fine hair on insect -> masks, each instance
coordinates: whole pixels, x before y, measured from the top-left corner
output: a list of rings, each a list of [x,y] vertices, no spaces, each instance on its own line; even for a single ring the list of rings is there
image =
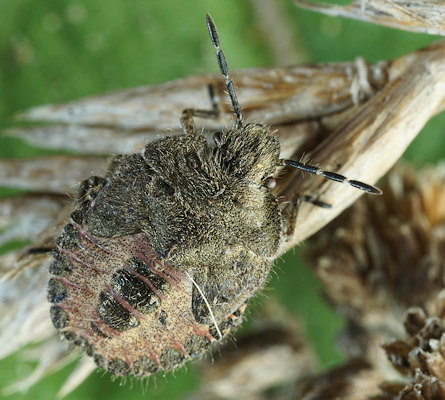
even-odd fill
[[[223,52],[220,47],[220,43],[219,38],[214,21],[208,13],[206,15],[206,20],[212,43],[216,50],[217,59],[220,70],[225,79],[225,83],[236,118],[234,128],[238,129],[243,126],[243,117],[233,81],[231,80],[227,63]],[[356,188],[364,191],[370,194],[381,195],[382,193],[380,189],[374,186],[355,180],[351,180],[342,175],[329,171],[324,171],[316,166],[292,160],[279,159],[279,165],[284,166],[289,166],[313,174],[321,176],[327,179],[342,183],[347,183]]]
[[[57,238],[48,286],[51,321],[62,337],[85,351],[99,367],[117,376],[145,377],[160,371],[172,370],[207,353],[211,347],[229,335],[241,322],[248,302],[265,284],[280,245],[292,236],[299,204],[302,199],[323,207],[327,205],[307,195],[297,195],[293,201],[282,203],[273,193],[277,171],[281,166],[289,166],[335,181],[345,183],[371,194],[381,194],[378,188],[311,165],[280,158],[280,145],[277,135],[266,125],[245,122],[213,20],[207,13],[206,22],[236,119],[233,128],[215,133],[213,146],[194,128],[193,117],[217,118],[218,110],[210,87],[212,110],[185,108],[180,119],[183,134],[169,136],[147,143],[139,153],[114,156],[104,176],[91,176],[80,184],[69,219]]]

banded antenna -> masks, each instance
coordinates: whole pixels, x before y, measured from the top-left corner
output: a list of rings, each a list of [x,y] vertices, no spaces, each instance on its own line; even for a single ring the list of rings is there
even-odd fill
[[[225,79],[225,85],[229,94],[234,112],[236,115],[235,130],[243,126],[243,117],[233,81],[231,80],[227,63],[223,52],[220,47],[220,42],[214,21],[208,13],[206,13],[206,21],[209,33],[212,43],[216,50],[217,61],[221,72]],[[283,166],[287,166],[324,177],[326,179],[342,183],[346,183],[358,189],[374,195],[381,195],[382,191],[376,187],[357,180],[351,180],[340,174],[329,171],[325,171],[315,166],[288,159],[284,160],[280,160],[279,164]]]
[[[214,21],[208,13],[205,14],[206,21],[209,33],[213,46],[215,47],[218,64],[221,72],[225,79],[225,85],[231,100],[232,107],[236,116],[235,129],[240,129],[243,125],[243,117],[233,81],[231,80],[227,63],[223,52],[220,47],[220,44],[218,35]]]
[[[292,160],[281,160],[280,164],[284,166],[289,166],[313,174],[318,175],[330,180],[342,183],[346,183],[356,188],[366,192],[370,194],[377,195],[381,195],[382,191],[378,188],[360,181],[355,180],[351,180],[340,174],[329,171],[325,171],[315,166],[307,164]]]

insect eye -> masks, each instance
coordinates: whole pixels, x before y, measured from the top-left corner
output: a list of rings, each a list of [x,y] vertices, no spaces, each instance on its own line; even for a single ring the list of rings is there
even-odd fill
[[[276,186],[276,179],[272,177],[269,177],[265,179],[263,183],[266,188],[271,189],[275,188]]]
[[[222,133],[220,132],[216,132],[213,136],[214,141],[217,146],[220,146],[222,138]]]

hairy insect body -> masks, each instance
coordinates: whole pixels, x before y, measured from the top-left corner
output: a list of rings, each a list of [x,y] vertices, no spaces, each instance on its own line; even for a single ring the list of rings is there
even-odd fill
[[[239,324],[247,302],[266,281],[274,257],[282,240],[293,234],[300,196],[288,202],[281,212],[276,197],[270,192],[275,184],[274,176],[279,166],[290,166],[339,182],[345,183],[372,194],[382,194],[378,188],[317,167],[292,160],[279,160],[279,141],[268,127],[258,124],[244,125],[241,110],[214,24],[210,16],[206,15],[207,25],[236,118],[235,129],[216,133],[212,147],[194,129],[193,116],[212,118],[218,114],[216,104],[212,98],[213,110],[184,109],[181,119],[184,135],[170,136],[148,144],[140,153],[113,158],[105,177],[89,177],[81,186],[70,221],[58,238],[48,288],[52,322],[62,336],[85,350],[99,366],[116,375],[147,376],[159,370],[171,370],[187,360],[202,356],[211,345],[226,336],[234,326]],[[328,205],[304,194],[302,199],[323,207]]]
[[[267,279],[273,257],[282,239],[283,222],[276,199],[264,185],[264,179],[275,173],[279,155],[278,139],[265,126],[252,124],[239,129],[216,134],[214,147],[209,146],[203,136],[196,134],[172,136],[150,143],[138,154],[115,157],[105,178],[91,177],[83,183],[70,221],[59,237],[52,266],[48,295],[53,323],[65,338],[84,348],[99,366],[116,375],[146,376],[160,370],[172,369],[189,359],[199,357],[240,322],[246,303]]]

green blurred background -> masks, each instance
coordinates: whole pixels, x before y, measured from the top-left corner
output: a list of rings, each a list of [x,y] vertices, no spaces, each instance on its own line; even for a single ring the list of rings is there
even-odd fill
[[[67,0],[0,0],[0,130],[10,125],[12,116],[22,110],[47,103],[57,103],[114,90],[163,82],[193,74],[217,71],[213,49],[210,45],[204,21],[204,13],[209,12],[216,21],[228,61],[231,69],[284,64],[274,57],[265,32],[254,11],[254,1],[226,0],[163,1],[157,0],[109,0],[105,1]],[[291,0],[270,0],[282,8],[299,53],[307,62],[336,61],[350,61],[361,55],[368,61],[395,58],[437,39],[430,36],[401,32],[358,22],[327,17],[295,8]],[[267,296],[275,296],[290,311],[299,317],[323,367],[329,367],[342,360],[334,345],[336,333],[341,329],[342,322],[322,301],[319,287],[299,260],[297,248],[279,260],[264,295],[259,301],[267,301]],[[68,396],[68,400],[101,398],[114,399],[182,399],[197,387],[199,379],[192,365],[164,377],[158,376],[150,380],[147,385],[121,383],[100,372],[94,374],[78,389]],[[445,156],[444,116],[433,119],[406,153],[405,158],[419,165],[438,161]],[[72,369],[72,364],[36,385],[27,394],[10,395],[7,399],[52,399]],[[18,377],[30,372],[33,365],[24,363],[14,356],[0,362],[0,387],[10,384]],[[24,157],[42,154],[42,150],[33,148],[19,141],[0,136],[0,158]],[[18,192],[0,188],[0,197]],[[250,312],[252,319],[256,312]]]

